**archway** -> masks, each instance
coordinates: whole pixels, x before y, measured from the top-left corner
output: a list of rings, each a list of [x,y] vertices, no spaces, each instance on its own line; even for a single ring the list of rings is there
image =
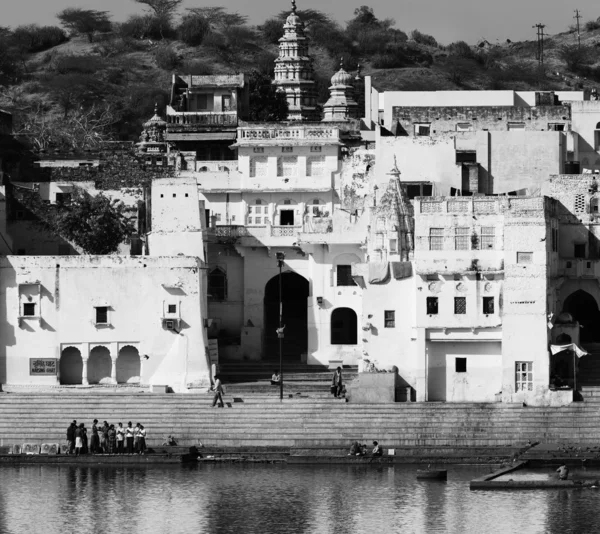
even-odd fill
[[[281,273],[283,322],[285,326],[283,344],[283,358],[289,361],[299,361],[302,354],[308,351],[308,342],[307,301],[309,294],[309,281],[297,274],[290,272]],[[279,286],[280,274],[270,280],[265,287],[264,310],[265,326],[264,341],[264,358],[277,360],[279,356],[279,341],[276,331],[279,326]]]
[[[579,322],[581,327],[580,334],[580,341],[582,344],[589,343],[600,343],[600,311],[597,303],[593,296],[583,290],[577,290],[566,298],[563,307],[563,312],[567,312],[571,314],[575,321]]]
[[[106,378],[110,379],[111,375],[112,362],[109,350],[107,347],[97,346],[90,351],[90,356],[88,362],[88,371],[87,369],[88,381],[91,384],[99,384],[101,380]]]
[[[75,347],[67,347],[62,350],[59,369],[60,375],[60,381],[61,385],[75,385],[82,384],[83,362],[81,355],[80,350]]]
[[[358,321],[356,312],[349,308],[337,308],[332,312],[331,319],[331,345],[356,345],[358,340]]]
[[[140,382],[140,361],[138,349],[135,347],[128,345],[121,348],[117,360],[116,365],[117,383],[136,383]]]

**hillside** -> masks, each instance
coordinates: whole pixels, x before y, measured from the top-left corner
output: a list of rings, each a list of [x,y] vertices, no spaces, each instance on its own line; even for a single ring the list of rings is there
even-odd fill
[[[13,112],[16,131],[25,135],[34,147],[73,146],[81,142],[74,130],[86,131],[87,144],[106,137],[133,141],[139,134],[142,123],[151,116],[155,101],[162,107],[168,102],[171,72],[199,74],[251,72],[256,70],[270,77],[278,52],[277,41],[282,32],[285,12],[257,27],[246,26],[244,16],[228,13],[222,8],[202,8],[217,10],[217,18],[209,18],[206,12],[185,15],[179,25],[157,33],[146,25],[143,32],[131,22],[113,26],[111,30],[89,36],[75,33],[69,39],[56,27],[48,41],[34,46],[31,39],[24,45],[18,29],[0,29],[0,108]],[[529,41],[490,45],[486,42],[470,45],[461,41],[445,46],[438,44],[434,37],[413,30],[409,35],[393,27],[393,21],[379,21],[371,10],[362,6],[344,29],[321,12],[310,10],[297,12],[307,23],[320,103],[327,100],[329,81],[343,57],[345,69],[354,70],[360,63],[363,75],[372,75],[379,90],[449,90],[510,89],[571,90],[600,86],[600,64],[596,64],[597,49],[600,45],[600,24],[594,23],[581,33],[581,49],[577,48],[576,35],[571,31],[546,38],[543,69],[536,59],[537,42]],[[192,36],[182,30],[185,21],[194,23]],[[2,43],[15,60],[2,55]]]

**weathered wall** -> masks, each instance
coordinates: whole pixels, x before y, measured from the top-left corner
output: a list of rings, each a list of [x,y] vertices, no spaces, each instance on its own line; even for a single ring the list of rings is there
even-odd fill
[[[55,376],[29,376],[29,358],[59,358],[66,347],[76,347],[85,359],[96,345],[108,348],[111,358],[116,358],[125,346],[137,347],[140,356],[148,355],[148,359],[140,359],[142,383],[165,383],[180,391],[184,391],[188,382],[196,381],[208,383],[209,371],[205,350],[202,275],[200,261],[195,258],[133,258],[117,256],[25,257],[10,256],[0,259],[0,323],[4,342],[0,348],[0,382],[12,384],[57,384],[60,378]],[[178,333],[164,329],[161,323],[169,304],[176,305],[182,321]],[[24,300],[36,304],[37,317],[23,318],[23,283],[42,289],[32,293],[32,300]],[[107,325],[95,325],[95,306],[109,307]],[[158,371],[166,358],[170,358],[169,367],[184,370],[177,376],[164,376]]]
[[[574,159],[580,161],[583,168],[591,170],[600,170],[600,152],[598,149],[598,143],[600,139],[596,140],[598,127],[600,120],[600,101],[581,101],[571,103],[572,121],[572,128],[578,135],[578,149]]]

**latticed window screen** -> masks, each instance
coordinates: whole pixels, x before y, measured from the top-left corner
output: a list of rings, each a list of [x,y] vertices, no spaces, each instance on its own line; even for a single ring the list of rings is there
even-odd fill
[[[267,175],[268,161],[267,157],[262,156],[260,157],[255,157],[251,158],[250,163],[250,177],[266,177]]]
[[[294,177],[297,175],[298,165],[298,159],[296,156],[278,157],[278,177]]]
[[[469,227],[459,227],[455,229],[455,250],[470,250],[469,241]]]
[[[533,260],[533,252],[517,252],[517,263],[520,264],[531,264]]]
[[[394,328],[395,326],[395,310],[385,310],[384,313],[385,328]]]
[[[429,245],[429,250],[443,250],[443,239],[444,239],[443,235],[444,229],[442,228],[430,228]]]
[[[495,227],[481,227],[481,250],[494,249],[495,247]]]
[[[516,362],[516,378],[515,389],[518,393],[518,391],[533,391],[533,362]]]
[[[269,219],[268,214],[268,205],[262,205],[262,200],[256,200],[255,205],[250,205],[248,208],[248,212],[247,225],[266,225]]]
[[[585,196],[582,194],[577,194],[576,196],[575,194],[574,208],[574,212],[577,213],[584,213],[585,211]]]
[[[454,300],[454,313],[457,314],[466,314],[466,297],[455,297]]]
[[[324,176],[325,172],[325,156],[319,156],[317,157],[312,157],[308,158],[307,172],[308,176],[313,177],[317,177]]]

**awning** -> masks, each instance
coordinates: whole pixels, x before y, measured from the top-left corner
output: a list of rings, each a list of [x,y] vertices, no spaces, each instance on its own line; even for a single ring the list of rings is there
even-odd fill
[[[577,346],[574,342],[570,344],[562,345],[550,345],[550,349],[552,354],[553,355],[566,350],[570,350],[574,351],[576,355],[580,358],[584,356],[590,354],[585,351]]]

